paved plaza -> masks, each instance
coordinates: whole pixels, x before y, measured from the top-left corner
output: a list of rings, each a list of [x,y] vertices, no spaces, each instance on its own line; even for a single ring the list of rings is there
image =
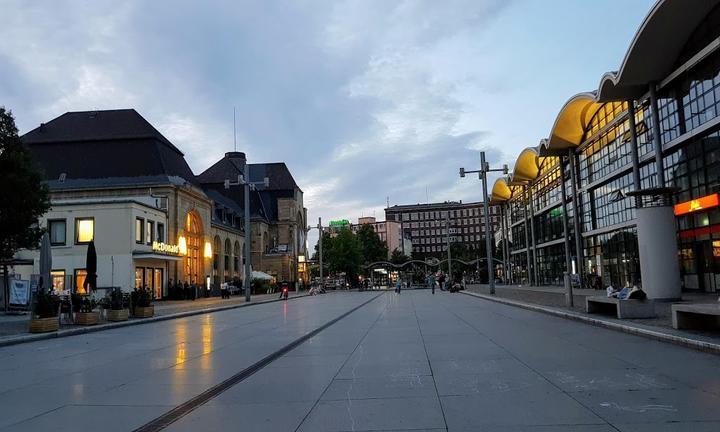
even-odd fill
[[[165,430],[176,431],[548,431],[720,431],[720,357],[463,295],[423,290],[402,292],[341,292],[81,335],[0,348],[0,431],[75,431],[86,427],[106,431],[133,431],[202,394],[301,337],[354,309],[359,308],[222,392],[205,399],[185,415],[174,418]]]

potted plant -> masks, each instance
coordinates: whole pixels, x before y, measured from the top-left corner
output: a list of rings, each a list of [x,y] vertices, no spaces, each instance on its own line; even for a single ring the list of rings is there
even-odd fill
[[[149,288],[137,288],[132,292],[131,299],[134,317],[143,318],[152,317],[154,314],[154,307],[152,303],[152,294]]]
[[[55,331],[59,330],[59,320],[58,316],[60,301],[59,297],[51,292],[41,289],[35,295],[34,309],[30,320],[29,329],[30,333],[39,333]]]
[[[107,320],[115,322],[128,320],[129,314],[129,296],[124,293],[121,288],[115,287],[110,290],[105,300],[107,310],[106,314],[107,316]]]
[[[99,323],[100,317],[99,311],[95,310],[97,306],[97,302],[89,296],[84,296],[76,294],[72,294],[72,299],[74,319],[75,324],[80,325],[95,325]]]

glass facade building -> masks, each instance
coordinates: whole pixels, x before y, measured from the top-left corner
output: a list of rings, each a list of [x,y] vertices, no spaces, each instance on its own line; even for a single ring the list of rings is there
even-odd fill
[[[704,2],[692,11],[683,10],[680,2],[667,0],[656,3],[635,37],[619,71],[605,74],[597,90],[573,96],[561,110],[548,138],[521,153],[510,176],[498,180],[493,187],[493,203],[506,207],[506,235],[509,240],[510,277],[517,283],[562,285],[564,271],[576,274],[583,283],[598,287],[641,283],[637,222],[637,201],[630,192],[669,187],[674,204],[689,203],[690,212],[676,215],[676,236],[682,289],[710,292],[720,290],[720,206],[696,206],[697,199],[720,193],[720,20],[720,2]],[[563,219],[567,220],[570,269],[566,263],[566,246]],[[663,28],[663,20],[671,14],[674,28]],[[660,148],[661,158],[655,157]]]

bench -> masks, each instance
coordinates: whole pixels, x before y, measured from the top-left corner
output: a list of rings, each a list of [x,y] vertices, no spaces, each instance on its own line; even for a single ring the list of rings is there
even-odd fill
[[[671,306],[672,316],[672,324],[675,329],[703,329],[701,330],[713,329],[717,330],[720,329],[720,304],[674,304]]]
[[[638,318],[652,318],[656,316],[653,300],[623,299],[618,299],[613,297],[599,296],[586,297],[586,312],[590,314],[609,314],[615,316],[619,319]]]

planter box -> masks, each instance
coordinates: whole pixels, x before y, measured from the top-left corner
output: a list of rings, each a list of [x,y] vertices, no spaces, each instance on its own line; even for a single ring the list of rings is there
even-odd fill
[[[39,333],[50,332],[59,330],[59,321],[58,317],[52,317],[50,318],[43,318],[31,319],[29,325],[29,333]]]
[[[100,314],[98,311],[84,313],[80,312],[74,313],[74,318],[75,324],[80,325],[95,325],[99,323],[100,318]]]
[[[129,316],[129,312],[127,309],[115,310],[111,310],[111,309],[106,311],[107,317],[107,321],[117,322],[120,321],[124,321],[128,320]]]
[[[139,318],[145,318],[152,317],[154,314],[154,306],[149,306],[147,307],[135,307],[134,311],[133,316]]]

